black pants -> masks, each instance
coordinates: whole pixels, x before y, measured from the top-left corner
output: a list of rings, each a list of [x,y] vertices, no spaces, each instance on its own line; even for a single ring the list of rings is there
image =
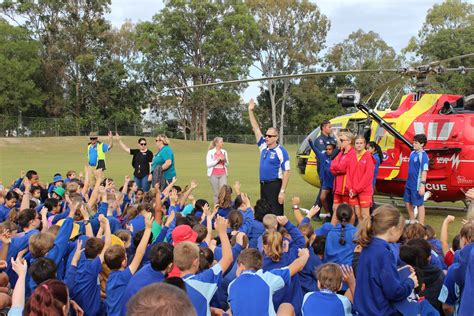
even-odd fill
[[[282,184],[282,179],[277,180],[265,182],[261,181],[260,184],[261,199],[265,199],[271,207],[272,213],[278,216],[284,216],[284,208],[283,204],[278,204],[278,196],[280,192]]]

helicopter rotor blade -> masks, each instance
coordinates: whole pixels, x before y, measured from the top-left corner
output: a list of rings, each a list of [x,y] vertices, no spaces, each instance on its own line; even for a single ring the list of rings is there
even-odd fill
[[[403,76],[398,76],[394,78],[374,89],[370,96],[365,100],[365,103],[368,103],[373,97],[381,94],[388,89],[391,88],[408,79]]]
[[[468,54],[467,54],[456,56],[442,60],[438,61],[435,61],[428,64],[431,66],[433,66],[437,65],[451,61],[474,56],[474,53],[470,53]]]
[[[245,83],[261,81],[270,80],[286,79],[299,78],[312,77],[329,76],[352,75],[358,74],[377,73],[396,73],[398,69],[368,69],[366,70],[358,70],[336,71],[317,72],[313,72],[298,74],[293,74],[276,76],[235,80],[207,83],[190,86],[185,86],[167,89],[165,92],[169,92],[173,91],[214,86],[221,85],[227,85]]]

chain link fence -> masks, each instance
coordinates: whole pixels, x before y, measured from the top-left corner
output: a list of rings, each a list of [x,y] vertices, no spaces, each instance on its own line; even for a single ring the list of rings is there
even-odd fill
[[[101,135],[106,135],[110,130],[124,136],[136,136],[153,137],[159,134],[166,134],[169,138],[184,139],[184,134],[177,132],[172,132],[166,129],[166,125],[155,122],[125,123],[120,123],[113,120],[88,123],[81,119],[67,118],[22,117],[21,115],[16,117],[10,116],[0,115],[0,137],[48,137],[71,136],[87,136],[92,131],[97,132]],[[208,134],[207,139],[211,140],[215,137],[222,137],[225,142],[233,143],[252,144],[256,143],[254,134],[238,134],[226,135]],[[304,135],[285,135],[283,141],[286,144],[299,144],[307,137]],[[189,134],[187,139],[190,139]]]

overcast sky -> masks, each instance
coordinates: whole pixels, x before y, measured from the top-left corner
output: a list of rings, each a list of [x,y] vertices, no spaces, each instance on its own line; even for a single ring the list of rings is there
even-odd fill
[[[352,32],[360,28],[365,31],[374,31],[398,52],[405,47],[412,36],[416,36],[424,21],[427,12],[436,2],[441,4],[442,0],[324,0],[315,1],[321,10],[331,21],[331,28],[326,39],[326,44],[329,48],[334,44],[342,41]],[[114,26],[120,26],[127,18],[134,22],[151,20],[152,16],[164,7],[163,1],[155,0],[112,0],[111,12],[108,17]],[[243,97],[245,101],[258,93],[258,83],[254,83],[244,92]],[[253,69],[250,74],[254,77],[260,75]]]

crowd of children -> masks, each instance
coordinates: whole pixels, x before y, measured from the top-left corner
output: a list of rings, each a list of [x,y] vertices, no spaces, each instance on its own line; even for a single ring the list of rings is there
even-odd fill
[[[157,184],[146,193],[126,176],[122,185],[104,175],[103,170],[88,167],[80,177],[75,171],[68,171],[65,180],[57,173],[49,186],[41,183],[37,171],[30,170],[9,187],[0,191],[0,203],[0,313],[11,315],[222,315],[470,315],[474,315],[474,219],[470,213],[451,244],[448,240],[449,225],[455,219],[449,215],[442,224],[438,241],[434,228],[417,222],[406,223],[400,211],[391,205],[382,205],[372,210],[375,166],[380,163],[376,144],[368,144],[372,151],[365,151],[365,138],[353,136],[348,130],[338,134],[339,154],[331,156],[334,146],[327,146],[328,153],[317,153],[318,159],[327,160],[320,166],[326,180],[323,189],[334,192],[334,214],[332,220],[315,230],[311,220],[320,209],[315,205],[305,214],[300,207],[300,197],[292,197],[294,224],[285,216],[274,216],[266,200],[251,201],[237,182],[233,189],[225,184],[220,190],[217,204],[212,207],[207,201],[191,196],[197,185],[194,181],[182,189],[173,178],[164,188]],[[419,194],[426,176],[423,146],[427,139],[417,135],[415,140],[419,145],[409,164],[416,176],[407,181],[406,202],[419,207]],[[469,199],[474,199],[474,188],[466,194]]]

